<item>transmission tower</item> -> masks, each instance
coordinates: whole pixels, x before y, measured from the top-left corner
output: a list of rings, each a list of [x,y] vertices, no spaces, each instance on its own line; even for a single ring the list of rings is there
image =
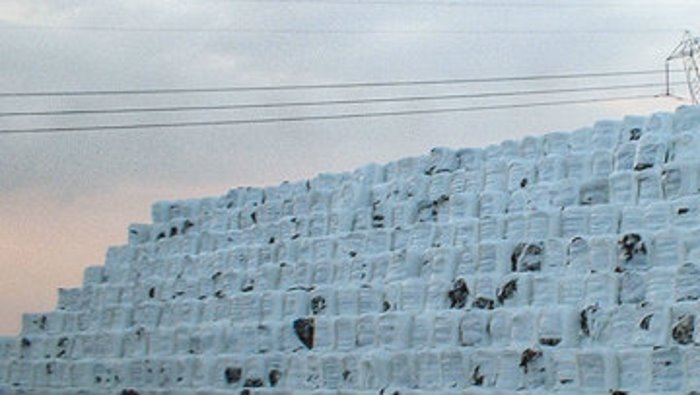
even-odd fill
[[[688,87],[691,98],[694,104],[698,104],[700,100],[700,71],[699,67],[700,61],[700,38],[694,36],[687,30],[681,42],[666,59],[666,78],[667,90],[666,94],[670,96],[669,71],[669,63],[674,60],[682,59],[687,80]]]

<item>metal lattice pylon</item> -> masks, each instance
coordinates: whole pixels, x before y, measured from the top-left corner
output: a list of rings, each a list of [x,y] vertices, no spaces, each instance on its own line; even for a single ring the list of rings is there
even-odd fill
[[[699,67],[700,61],[700,38],[694,36],[688,31],[686,31],[682,41],[672,52],[667,58],[666,63],[667,86],[668,88],[669,70],[669,64],[671,60],[682,59],[687,80],[688,87],[691,98],[694,104],[698,104],[700,100],[700,71]],[[671,93],[667,89],[667,94]]]

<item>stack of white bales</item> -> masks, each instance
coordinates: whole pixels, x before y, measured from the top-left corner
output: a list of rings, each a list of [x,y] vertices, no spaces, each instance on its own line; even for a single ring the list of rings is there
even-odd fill
[[[676,113],[598,122],[593,128],[510,141],[480,149],[434,149],[428,156],[363,167],[351,173],[321,175],[311,180],[266,188],[237,188],[218,198],[155,203],[152,224],[130,226],[128,245],[110,248],[104,265],[87,268],[82,288],[60,290],[55,312],[25,315],[21,336],[0,339],[0,387],[6,392],[45,394],[139,394],[436,393],[641,393],[676,394],[700,388],[700,108],[682,107]]]

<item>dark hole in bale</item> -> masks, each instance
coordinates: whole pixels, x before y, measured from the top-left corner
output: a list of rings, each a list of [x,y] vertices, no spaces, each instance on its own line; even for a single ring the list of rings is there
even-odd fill
[[[562,384],[568,384],[573,382],[573,380],[571,379],[561,379],[560,382]]]
[[[314,318],[301,318],[294,321],[293,327],[297,336],[302,343],[309,349],[313,349],[314,325]]]
[[[148,292],[149,298],[153,298],[155,297],[155,293],[156,291],[155,287],[151,287]]]
[[[591,305],[582,310],[579,317],[581,331],[585,337],[590,335],[590,314],[597,311],[597,306]]]
[[[254,290],[254,284],[250,282],[246,284],[241,288],[241,292],[246,293]]]
[[[351,375],[351,372],[347,370],[344,370],[342,374],[343,380],[347,382]]]
[[[466,282],[460,278],[454,281],[452,289],[448,293],[448,297],[450,300],[450,308],[462,308],[466,306],[467,299],[469,292]]]
[[[226,381],[228,384],[232,384],[236,383],[241,379],[242,373],[242,369],[237,367],[227,367],[224,372],[224,377]]]
[[[45,367],[47,376],[48,375],[50,375],[54,372],[53,371],[52,367],[50,363],[47,363]]]
[[[382,306],[383,312],[389,311],[391,309],[391,305],[387,300],[383,301],[383,305]]]
[[[185,220],[182,231],[183,234],[193,227],[194,227],[194,223],[189,220]]]
[[[639,163],[635,165],[634,170],[637,171],[645,170],[645,169],[653,167],[653,164],[647,163]]]
[[[275,239],[274,237],[270,237],[268,241],[269,244],[273,244],[275,243]]]
[[[524,243],[518,243],[515,247],[511,255],[511,271],[516,272],[518,269],[518,262],[521,255],[526,244]]]
[[[684,345],[689,344],[693,342],[694,322],[694,315],[688,314],[680,317],[678,321],[674,326],[672,330],[672,336],[675,341],[680,344]]]
[[[290,239],[295,240],[300,237],[300,234],[299,233],[296,233],[290,237],[292,238]]]
[[[644,330],[649,330],[649,328],[650,322],[653,316],[653,314],[650,314],[646,316],[640,321],[639,327]]]
[[[220,271],[218,271],[212,275],[211,278],[214,282],[215,281],[221,276],[222,276],[223,273]]]
[[[326,301],[324,297],[319,295],[317,295],[311,299],[311,310],[312,314],[316,315],[321,313],[325,311],[326,307]]]
[[[523,178],[520,183],[520,187],[523,188],[525,188],[526,187],[528,183],[528,179],[527,178]]]
[[[449,202],[450,198],[448,195],[441,195],[435,202],[435,204],[439,205],[442,204]]]
[[[260,378],[247,378],[242,386],[247,387],[254,388],[263,387],[264,385],[263,380]]]
[[[99,383],[98,384],[102,382],[102,378],[100,376],[96,376],[95,379],[95,383]]]
[[[517,290],[517,279],[512,279],[500,288],[497,295],[498,302],[501,304],[506,300],[513,296]]]
[[[224,291],[220,290],[217,290],[214,295],[216,298],[221,299],[225,297],[225,295]]]
[[[472,382],[473,384],[477,386],[481,386],[483,385],[485,376],[481,373],[481,369],[480,365],[477,365],[474,369],[471,376]]]
[[[627,391],[617,390],[611,390],[610,393],[610,395],[628,395],[628,393]]]
[[[250,395],[251,393],[249,389],[243,389],[242,391],[241,389],[240,395]]]
[[[559,338],[540,338],[539,341],[540,344],[548,346],[557,346],[561,341],[561,339]]]
[[[355,251],[349,251],[348,255],[353,258],[357,256],[357,252]]]
[[[121,395],[139,395],[139,394],[136,390],[130,389],[124,389],[121,393]]]
[[[629,139],[630,141],[639,140],[642,134],[642,132],[640,128],[634,128],[629,131]]]
[[[28,338],[22,338],[21,341],[21,346],[25,348],[30,347],[32,343],[31,342]]]
[[[254,224],[257,224],[257,221],[256,212],[254,212],[250,214],[251,219]]]
[[[483,297],[478,297],[473,303],[473,307],[481,309],[485,309],[492,310],[494,307],[494,301],[491,299]]]
[[[588,323],[588,318],[587,309],[586,311],[585,309],[581,311],[579,318],[580,325],[581,331],[583,335],[588,336],[590,335],[590,331]]]
[[[273,369],[269,372],[268,376],[269,380],[271,386],[274,387],[278,384],[281,378],[281,373],[278,369]]]
[[[519,367],[523,368],[524,373],[527,374],[528,372],[528,367],[529,363],[538,358],[542,356],[542,352],[534,349],[529,348],[524,350],[521,356]]]
[[[689,208],[678,208],[677,210],[677,214],[679,215],[683,215],[688,213],[689,212]]]
[[[173,226],[174,227],[171,227],[170,233],[170,237],[176,236],[178,234],[178,230],[177,227]]]
[[[647,251],[645,245],[641,240],[641,235],[634,233],[625,234],[625,235],[617,242],[622,251],[622,256],[626,261],[630,261],[635,255],[639,254],[646,255]]]
[[[161,232],[157,235],[156,239],[157,241],[165,238],[166,236],[165,232]]]

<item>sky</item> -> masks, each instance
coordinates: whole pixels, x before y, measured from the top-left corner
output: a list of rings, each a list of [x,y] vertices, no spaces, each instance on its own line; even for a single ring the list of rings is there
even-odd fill
[[[663,75],[581,80],[315,90],[260,91],[156,95],[6,97],[1,93],[258,86],[496,77],[659,69],[686,29],[696,29],[699,1],[682,0],[658,1],[505,0],[501,1],[397,0],[0,0],[0,112],[168,106],[189,106],[452,94],[663,82]],[[384,163],[404,157],[425,154],[434,146],[475,147],[555,131],[572,131],[600,120],[672,110],[684,102],[670,97],[591,104],[410,116],[207,127],[137,129],[124,131],[0,135],[0,334],[17,335],[23,313],[53,310],[58,288],[80,287],[85,267],[102,264],[108,246],[125,244],[128,224],[149,222],[153,201],[220,195],[237,186],[262,186],[314,177],[318,173],[348,171],[370,162]],[[636,91],[444,101],[268,109],[70,116],[0,117],[0,130],[100,125],[225,120],[456,107],[664,92],[660,87]],[[682,87],[673,87],[676,94],[688,96]],[[673,82],[683,82],[683,75],[673,74]]]

